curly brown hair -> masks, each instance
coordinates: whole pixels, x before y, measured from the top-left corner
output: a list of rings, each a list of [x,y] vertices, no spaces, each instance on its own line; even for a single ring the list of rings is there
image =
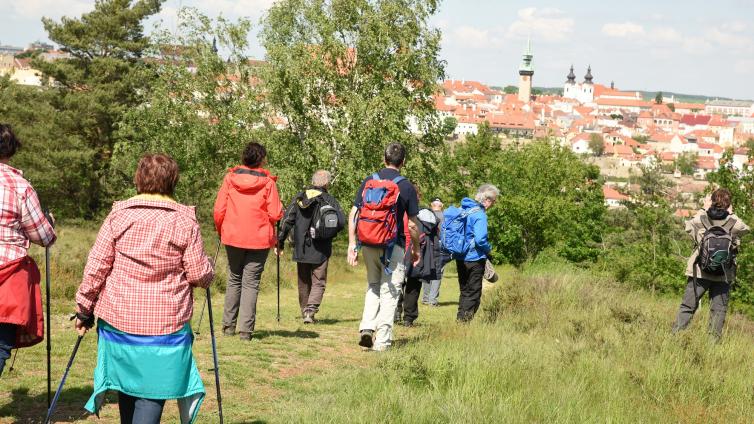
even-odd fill
[[[728,209],[731,205],[731,194],[729,190],[724,188],[721,188],[714,191],[711,195],[711,203],[713,207],[724,210]]]
[[[250,168],[257,168],[262,166],[263,162],[267,155],[266,150],[264,146],[257,142],[250,142],[245,148],[242,154],[242,163],[246,166]]]
[[[140,159],[134,179],[138,194],[159,194],[173,196],[179,178],[179,170],[177,162],[171,157],[165,154],[147,154]]]

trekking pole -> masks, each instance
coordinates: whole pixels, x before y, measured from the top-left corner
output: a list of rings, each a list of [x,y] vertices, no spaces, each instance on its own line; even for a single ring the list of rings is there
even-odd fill
[[[50,303],[50,287],[51,283],[50,260],[50,247],[45,245],[45,252],[46,304],[46,343],[47,365],[47,405],[49,410],[51,403],[51,352]],[[43,213],[47,221],[54,227],[53,221],[50,215],[49,210],[45,209]]]
[[[276,259],[277,281],[277,319],[278,325],[280,322],[280,255],[276,253]],[[279,234],[280,228],[280,220],[277,223],[277,234]]]
[[[51,404],[48,408],[47,414],[45,419],[44,424],[48,424],[49,423],[58,401],[63,387],[81,342],[84,336],[79,334],[72,353],[69,360],[65,371],[58,388],[55,394]]]
[[[194,332],[196,335],[200,335],[200,330],[203,319],[205,309],[207,304],[205,298],[205,302],[203,304],[202,309],[200,315],[200,319],[198,323],[197,328]],[[221,242],[219,240],[218,242],[218,246],[215,254],[213,260],[213,268],[214,270],[215,266],[219,252]]]
[[[19,349],[17,348],[16,347],[15,351],[11,365],[8,371],[8,372],[12,372],[14,369],[14,367]]]
[[[219,371],[219,366],[217,352],[216,341],[214,329],[214,322],[212,309],[210,288],[206,287],[206,302],[209,318],[210,329],[213,358],[216,389],[220,424],[223,424],[222,400],[221,395]],[[213,263],[213,269],[216,268],[216,263],[220,248],[221,242],[219,239]]]

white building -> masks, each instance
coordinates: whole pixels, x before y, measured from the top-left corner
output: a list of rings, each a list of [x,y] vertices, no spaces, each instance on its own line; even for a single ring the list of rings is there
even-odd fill
[[[564,93],[563,97],[566,98],[574,99],[583,104],[592,103],[594,100],[594,90],[593,77],[591,73],[591,67],[589,66],[586,74],[582,83],[576,83],[576,77],[574,73],[573,66],[571,66],[569,74],[567,76],[567,80],[564,86]]]

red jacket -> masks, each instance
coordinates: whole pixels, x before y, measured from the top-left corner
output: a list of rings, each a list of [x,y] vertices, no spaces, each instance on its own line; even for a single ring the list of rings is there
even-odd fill
[[[26,256],[7,263],[0,267],[0,323],[14,324],[18,326],[15,348],[32,346],[42,341],[44,336],[44,321],[40,285],[40,272],[32,258]]]
[[[276,245],[275,223],[283,217],[283,206],[279,198],[276,182],[277,177],[271,176],[268,170],[260,168],[251,168],[244,166],[237,166],[229,170],[224,179],[214,206],[214,219],[216,229],[220,235],[223,244],[246,249],[268,249]],[[250,174],[248,172],[263,174],[262,176]]]

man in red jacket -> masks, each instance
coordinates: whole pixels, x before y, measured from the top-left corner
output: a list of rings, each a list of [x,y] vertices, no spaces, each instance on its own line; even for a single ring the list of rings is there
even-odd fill
[[[226,249],[229,266],[229,276],[226,292],[223,320],[223,331],[225,335],[234,335],[238,323],[240,339],[250,341],[255,327],[256,305],[261,277],[270,248],[276,246],[275,224],[283,217],[283,208],[276,185],[276,177],[271,175],[268,170],[263,168],[267,163],[266,150],[260,143],[252,142],[247,145],[242,155],[243,164],[230,169],[224,179],[214,206],[214,216],[215,226]]]
[[[44,216],[36,193],[29,183],[23,177],[23,172],[8,165],[9,160],[22,145],[8,125],[0,124],[0,376],[11,349],[35,345],[43,340],[44,329],[40,285],[40,273],[34,261],[26,254],[31,242],[44,246],[51,246],[56,239],[54,229]]]

